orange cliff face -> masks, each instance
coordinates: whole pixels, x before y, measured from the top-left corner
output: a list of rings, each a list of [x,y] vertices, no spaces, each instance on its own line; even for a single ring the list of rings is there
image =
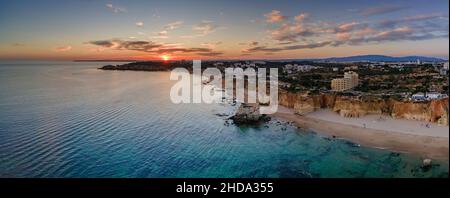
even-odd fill
[[[378,99],[380,98],[338,96],[334,94],[329,94],[309,95],[298,93],[292,93],[284,91],[279,92],[279,103],[284,106],[294,109],[295,112],[299,114],[304,114],[312,112],[322,108],[328,108],[345,117],[358,117],[370,114],[382,114],[391,116],[394,118],[398,118],[431,122],[443,125],[448,125],[449,102],[448,98],[439,100],[434,100],[430,102],[417,103],[413,102],[403,102],[390,99]]]
[[[448,117],[449,115],[449,98],[446,98],[444,99],[432,101],[430,105],[432,110],[431,119],[432,122],[435,122],[444,125],[449,125]]]

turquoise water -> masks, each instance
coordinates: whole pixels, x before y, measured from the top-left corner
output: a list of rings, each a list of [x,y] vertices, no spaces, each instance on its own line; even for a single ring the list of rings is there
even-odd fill
[[[218,104],[191,104],[175,105],[169,101],[169,91],[172,84],[169,80],[169,72],[102,71],[95,68],[108,63],[36,62],[0,63],[0,177],[181,177],[368,177],[448,177],[448,162],[434,161],[433,169],[425,171],[419,168],[422,160],[419,156],[400,154],[382,150],[360,147],[348,141],[329,138],[311,131],[300,130],[283,121],[274,120],[256,127],[243,126],[239,127],[228,123],[223,114],[231,114],[236,107],[226,102]]]

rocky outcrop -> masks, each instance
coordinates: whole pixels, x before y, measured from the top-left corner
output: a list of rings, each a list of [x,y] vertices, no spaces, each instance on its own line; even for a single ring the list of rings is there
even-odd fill
[[[259,105],[254,103],[255,104],[250,104],[244,103],[240,105],[236,112],[234,116],[231,117],[234,123],[239,124],[246,124],[259,122],[263,117],[260,113],[259,110]]]
[[[429,170],[432,166],[432,160],[430,159],[424,159],[422,162],[422,166],[420,167],[424,170]]]
[[[299,114],[304,114],[312,112],[322,108],[328,108],[345,117],[358,117],[370,114],[380,114],[392,116],[394,118],[424,121],[436,123],[443,125],[448,125],[449,103],[448,98],[419,103],[415,102],[410,102],[398,101],[391,99],[383,99],[375,97],[340,96],[333,94],[328,94],[310,95],[298,93],[292,93],[285,91],[281,91],[279,95],[279,103],[284,106],[294,109],[295,112]]]

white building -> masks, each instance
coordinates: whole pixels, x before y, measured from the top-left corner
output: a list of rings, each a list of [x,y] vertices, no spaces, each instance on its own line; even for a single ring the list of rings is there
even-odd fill
[[[437,92],[428,92],[427,94],[426,92],[426,97],[428,100],[432,100],[445,98],[448,97],[446,94],[442,94]]]
[[[425,101],[427,100],[425,94],[421,92],[417,92],[419,93],[413,94],[410,99],[410,100],[415,101]]]
[[[427,101],[440,99],[447,98],[448,96],[448,95],[435,92],[429,92],[425,93],[419,92],[417,93],[412,95],[410,99],[410,100],[415,101]]]

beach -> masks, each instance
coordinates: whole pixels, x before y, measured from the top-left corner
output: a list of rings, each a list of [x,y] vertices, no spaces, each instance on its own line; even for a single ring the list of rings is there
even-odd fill
[[[449,137],[448,126],[440,126],[436,124],[409,120],[394,119],[387,116],[374,115],[370,115],[359,118],[345,118],[329,110],[320,110],[303,116],[296,114],[290,109],[279,105],[278,112],[273,115],[274,117],[294,122],[297,126],[310,129],[316,132],[326,134],[334,137],[347,139],[359,144],[365,146],[405,153],[414,153],[426,158],[449,159]]]

